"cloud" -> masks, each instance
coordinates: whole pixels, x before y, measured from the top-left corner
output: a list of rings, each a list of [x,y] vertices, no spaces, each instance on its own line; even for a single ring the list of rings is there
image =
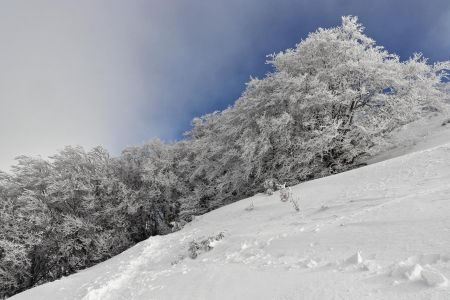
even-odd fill
[[[21,154],[46,156],[67,145],[79,144],[88,147],[101,144],[109,148],[114,148],[121,136],[125,135],[140,108],[145,90],[138,58],[134,56],[136,41],[142,35],[139,31],[141,26],[135,18],[136,8],[131,9],[119,1],[14,1],[0,2],[0,169],[6,169],[14,157]]]
[[[16,155],[23,154],[47,156],[66,145],[78,144],[87,147],[102,145],[116,154],[127,145],[139,144],[153,137],[160,137],[166,140],[179,139],[193,117],[227,107],[235,101],[244,89],[250,75],[262,77],[271,68],[264,64],[267,55],[293,46],[317,27],[327,27],[339,24],[341,15],[358,15],[372,37],[389,50],[400,53],[404,59],[416,51],[423,51],[425,55],[434,59],[448,59],[449,44],[444,37],[448,35],[448,15],[450,4],[449,0],[435,0],[432,5],[421,1],[399,0],[362,1],[314,0],[227,0],[135,0],[131,1],[109,0],[39,0],[35,1],[4,0],[0,5],[0,169],[5,169]]]

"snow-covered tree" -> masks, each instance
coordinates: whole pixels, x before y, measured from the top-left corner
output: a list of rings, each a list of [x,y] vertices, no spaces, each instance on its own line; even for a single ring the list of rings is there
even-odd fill
[[[392,130],[430,112],[444,110],[443,99],[448,98],[448,93],[442,88],[450,62],[430,64],[418,54],[406,61],[401,61],[397,55],[388,52],[364,34],[364,29],[355,16],[343,17],[341,26],[328,29],[319,29],[293,48],[268,57],[275,70],[263,79],[251,79],[245,91],[232,107],[194,120],[194,129],[188,133],[188,142],[195,153],[193,176],[197,179],[196,198],[223,204],[258,190],[265,179],[274,178],[291,185],[300,181],[323,176],[350,168],[372,153]]]

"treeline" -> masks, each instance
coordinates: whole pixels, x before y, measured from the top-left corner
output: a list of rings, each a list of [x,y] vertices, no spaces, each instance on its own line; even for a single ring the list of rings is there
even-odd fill
[[[190,221],[192,217],[262,191],[264,181],[270,179],[290,185],[350,169],[372,154],[374,150],[385,142],[385,137],[393,130],[426,114],[445,111],[444,100],[449,98],[446,72],[450,67],[450,62],[430,64],[418,54],[406,61],[400,61],[399,57],[386,51],[363,33],[363,28],[354,17],[343,17],[342,25],[331,29],[319,29],[292,49],[268,57],[275,70],[262,79],[251,79],[240,99],[230,108],[194,119],[192,128],[181,141],[169,144],[156,140],[142,146],[128,148],[118,157],[111,157],[106,150],[99,147],[87,152],[79,147],[68,147],[46,160],[38,158],[19,157],[11,173],[0,173],[0,298],[73,273],[109,258],[153,235],[168,233],[177,228],[179,222]]]

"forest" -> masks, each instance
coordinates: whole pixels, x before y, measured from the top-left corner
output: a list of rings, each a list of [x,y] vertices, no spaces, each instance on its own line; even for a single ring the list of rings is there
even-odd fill
[[[389,145],[388,137],[395,129],[431,114],[447,114],[450,99],[448,73],[450,61],[430,63],[419,53],[403,61],[395,54],[389,52],[364,33],[364,28],[354,16],[345,16],[340,26],[315,31],[291,49],[268,56],[268,63],[274,68],[263,79],[252,78],[232,107],[193,119],[191,128],[181,140],[171,143],[153,140],[143,145],[128,148],[115,158],[99,146],[87,151],[77,146],[69,146],[47,159],[19,155],[10,172],[0,172],[0,299],[24,290],[74,273],[110,258],[151,236],[167,234],[180,228],[196,216],[263,191],[265,183],[269,181],[293,185],[355,168]]]

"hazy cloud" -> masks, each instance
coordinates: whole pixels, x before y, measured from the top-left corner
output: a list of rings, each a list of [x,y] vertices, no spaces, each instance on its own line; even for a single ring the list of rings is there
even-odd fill
[[[132,129],[132,121],[139,110],[145,93],[145,86],[136,49],[142,34],[136,7],[128,7],[125,2],[99,1],[14,1],[0,2],[0,168],[4,169],[11,161],[14,156],[21,154],[48,155],[68,144],[78,144],[89,147],[100,144],[110,148],[121,142],[120,138]]]
[[[358,15],[372,37],[391,51],[399,52],[404,59],[415,51],[423,51],[425,55],[433,59],[448,59],[449,12],[450,4],[448,0],[421,1],[299,0],[231,0],[227,1],[203,0],[149,0],[119,1],[105,0],[61,1],[40,0],[34,1],[6,0],[0,3],[0,169],[5,169],[15,155],[26,154],[47,156],[66,145],[78,144],[87,147],[101,144],[116,153],[127,145],[138,144],[152,137],[160,137],[167,140],[180,138],[182,132],[188,129],[191,117],[226,107],[234,102],[243,90],[250,75],[262,76],[270,69],[264,63],[266,55],[292,46],[318,27],[334,26],[339,23],[341,15]]]

